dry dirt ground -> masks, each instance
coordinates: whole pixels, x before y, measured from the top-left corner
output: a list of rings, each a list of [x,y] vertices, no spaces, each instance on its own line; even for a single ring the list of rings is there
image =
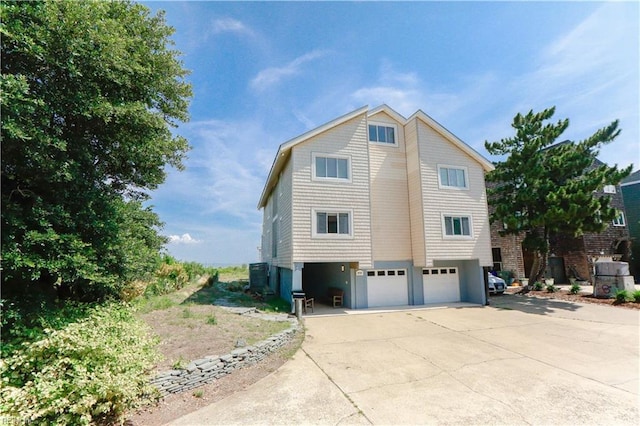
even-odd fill
[[[153,426],[162,425],[244,389],[276,370],[294,354],[301,344],[303,337],[301,332],[291,343],[272,354],[258,364],[239,370],[212,383],[185,393],[167,396],[156,405],[143,408],[128,416],[127,424],[134,426]]]
[[[158,363],[151,375],[170,369],[183,367],[191,361],[209,355],[225,355],[240,345],[251,345],[288,328],[291,323],[270,321],[230,312],[223,307],[229,305],[252,306],[261,309],[269,309],[268,305],[237,290],[238,276],[223,276],[220,283],[210,286],[205,285],[207,276],[174,293],[156,298],[140,308],[139,317],[149,325],[160,340],[158,349],[164,358]],[[256,365],[239,370],[210,384],[184,393],[167,396],[156,404],[144,407],[129,413],[127,417],[127,425],[161,425],[243,389],[274,371],[295,353],[303,339],[301,332],[297,338]]]
[[[161,350],[165,356],[165,361],[159,365],[158,370],[167,369],[176,359],[189,361],[212,353],[219,354],[230,352],[235,346],[234,337],[241,326],[250,334],[253,328],[257,328],[254,320],[245,326],[241,325],[229,326],[232,332],[228,333],[221,327],[190,327],[185,325],[194,321],[187,322],[180,320],[187,316],[191,320],[199,316],[206,319],[215,314],[217,325],[226,323],[226,315],[215,306],[188,306],[188,314],[183,305],[165,310],[145,314],[144,318],[162,338]],[[259,364],[239,370],[212,383],[188,392],[168,396],[153,406],[148,406],[130,414],[127,419],[127,424],[135,426],[147,425],[152,426],[164,424],[246,388],[276,370],[290,358],[301,345],[303,337],[302,333],[293,342],[271,355]],[[544,297],[584,303],[593,303],[625,309],[640,309],[640,303],[629,302],[617,305],[614,299],[597,299],[590,295],[573,295],[566,291],[558,291],[552,294],[545,291],[530,291],[525,297]],[[517,293],[521,288],[510,287],[507,293]]]

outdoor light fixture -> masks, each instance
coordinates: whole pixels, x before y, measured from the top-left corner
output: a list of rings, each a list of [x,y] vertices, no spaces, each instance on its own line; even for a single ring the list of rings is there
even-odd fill
[[[341,272],[344,272],[345,270],[345,266],[343,265],[345,264],[341,265]]]

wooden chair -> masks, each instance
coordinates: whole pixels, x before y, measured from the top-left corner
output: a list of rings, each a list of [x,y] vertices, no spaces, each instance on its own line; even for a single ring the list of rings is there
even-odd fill
[[[343,306],[344,291],[338,288],[334,287],[330,287],[328,290],[329,297],[332,303],[334,308]]]
[[[305,297],[303,301],[303,312],[306,313],[307,313],[307,308],[310,308],[313,314],[314,310],[314,298],[309,298]]]

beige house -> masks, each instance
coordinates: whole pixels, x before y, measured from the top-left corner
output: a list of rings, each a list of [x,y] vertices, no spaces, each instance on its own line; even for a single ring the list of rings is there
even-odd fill
[[[318,302],[326,299],[330,287],[344,290],[344,304],[351,308],[411,305],[464,301],[482,304],[486,302],[483,268],[493,265],[484,174],[494,168],[491,163],[422,111],[418,111],[407,119],[385,105],[372,109],[360,108],[282,144],[278,150],[258,205],[263,210],[262,261],[269,264],[269,285],[284,298],[291,300],[291,291],[303,291]]]

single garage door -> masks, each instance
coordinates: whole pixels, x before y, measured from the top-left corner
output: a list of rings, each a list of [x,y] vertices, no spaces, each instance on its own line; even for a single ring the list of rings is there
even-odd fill
[[[450,302],[460,302],[460,289],[458,268],[449,267],[441,268],[429,268],[423,269],[423,278],[424,304]]]
[[[406,270],[389,269],[387,270],[375,270],[367,271],[367,283],[368,307],[394,306],[408,305],[408,286]]]

